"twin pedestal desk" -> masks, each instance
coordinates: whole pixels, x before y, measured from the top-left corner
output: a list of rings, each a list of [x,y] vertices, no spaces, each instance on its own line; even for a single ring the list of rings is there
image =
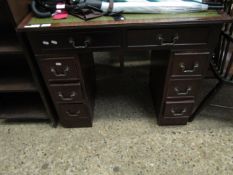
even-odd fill
[[[206,12],[185,14],[143,15],[125,15],[126,20],[122,21],[115,21],[110,17],[102,17],[91,21],[85,22],[71,16],[67,20],[55,21],[48,19],[37,19],[30,14],[25,18],[19,26],[18,30],[23,39],[28,45],[33,56],[31,57],[39,68],[39,71],[43,78],[43,82],[55,108],[60,122],[65,127],[88,127],[92,126],[94,102],[95,98],[95,67],[92,53],[95,51],[112,51],[117,54],[123,59],[124,52],[139,50],[151,50],[150,86],[159,125],[182,125],[187,123],[189,118],[195,109],[195,104],[202,80],[208,68],[208,60],[213,54],[214,49],[217,44],[221,28],[224,23],[233,21],[229,16],[213,11]]]

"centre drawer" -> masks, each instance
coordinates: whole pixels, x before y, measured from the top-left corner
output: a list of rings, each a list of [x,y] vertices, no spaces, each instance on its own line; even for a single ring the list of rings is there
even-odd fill
[[[115,31],[108,30],[110,31],[105,31],[75,32],[69,31],[62,33],[53,33],[49,32],[36,34],[30,33],[28,37],[35,53],[44,53],[48,52],[50,53],[53,51],[57,53],[66,50],[75,50],[96,49],[117,48],[121,47],[121,38],[120,31]]]
[[[145,47],[166,46],[192,46],[196,45],[204,47],[207,47],[209,39],[209,35],[210,29],[207,27],[203,27],[201,28],[192,28],[192,31],[188,28],[182,28],[162,29],[148,29],[140,30],[138,29],[134,30],[129,30],[128,33],[128,47]]]

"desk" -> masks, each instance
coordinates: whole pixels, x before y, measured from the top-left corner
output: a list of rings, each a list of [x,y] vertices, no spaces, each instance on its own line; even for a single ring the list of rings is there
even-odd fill
[[[111,17],[103,17],[91,21],[85,22],[73,17],[58,22],[50,19],[37,19],[29,14],[18,27],[18,30],[29,43],[35,57],[37,63],[58,115],[61,124],[65,127],[87,127],[92,125],[95,91],[95,78],[94,63],[92,53],[94,51],[113,51],[122,56],[125,52],[139,50],[151,50],[150,84],[152,97],[153,97],[159,125],[185,125],[195,109],[195,105],[202,80],[208,67],[208,60],[213,54],[213,50],[217,43],[222,24],[232,21],[231,17],[212,11],[198,13],[151,15],[125,15],[126,21],[115,22]]]

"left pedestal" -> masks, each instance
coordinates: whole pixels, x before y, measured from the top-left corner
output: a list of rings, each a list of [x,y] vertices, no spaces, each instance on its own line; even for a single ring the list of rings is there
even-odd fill
[[[95,80],[94,61],[91,53],[82,54],[67,56],[54,56],[56,55],[48,56],[43,56],[37,57],[38,64],[43,75],[44,81],[45,81],[55,107],[56,107],[57,113],[59,119],[61,124],[65,127],[92,127],[93,112],[94,106],[95,84]]]

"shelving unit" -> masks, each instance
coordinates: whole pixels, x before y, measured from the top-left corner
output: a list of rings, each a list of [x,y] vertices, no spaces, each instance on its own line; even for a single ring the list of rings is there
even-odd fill
[[[12,37],[13,36],[7,36],[10,38],[8,38],[5,36],[1,36],[0,45],[0,55],[5,54],[23,54],[23,51],[19,44],[19,43],[16,38],[16,36]]]
[[[0,110],[1,116],[0,114],[0,119],[48,119],[47,115],[38,93],[32,93],[34,92],[30,93],[7,93],[1,94],[0,101],[1,108]]]
[[[34,81],[32,73],[30,69],[23,50],[19,42],[15,32],[15,22],[8,6],[7,2],[0,0],[0,64],[0,119],[49,119],[48,114],[42,101],[41,96],[37,87]]]
[[[11,55],[6,54],[2,54],[1,56],[0,54],[0,93],[19,92],[37,92],[37,89],[33,81],[31,73],[25,60],[23,56],[24,55],[15,55],[11,54]]]

